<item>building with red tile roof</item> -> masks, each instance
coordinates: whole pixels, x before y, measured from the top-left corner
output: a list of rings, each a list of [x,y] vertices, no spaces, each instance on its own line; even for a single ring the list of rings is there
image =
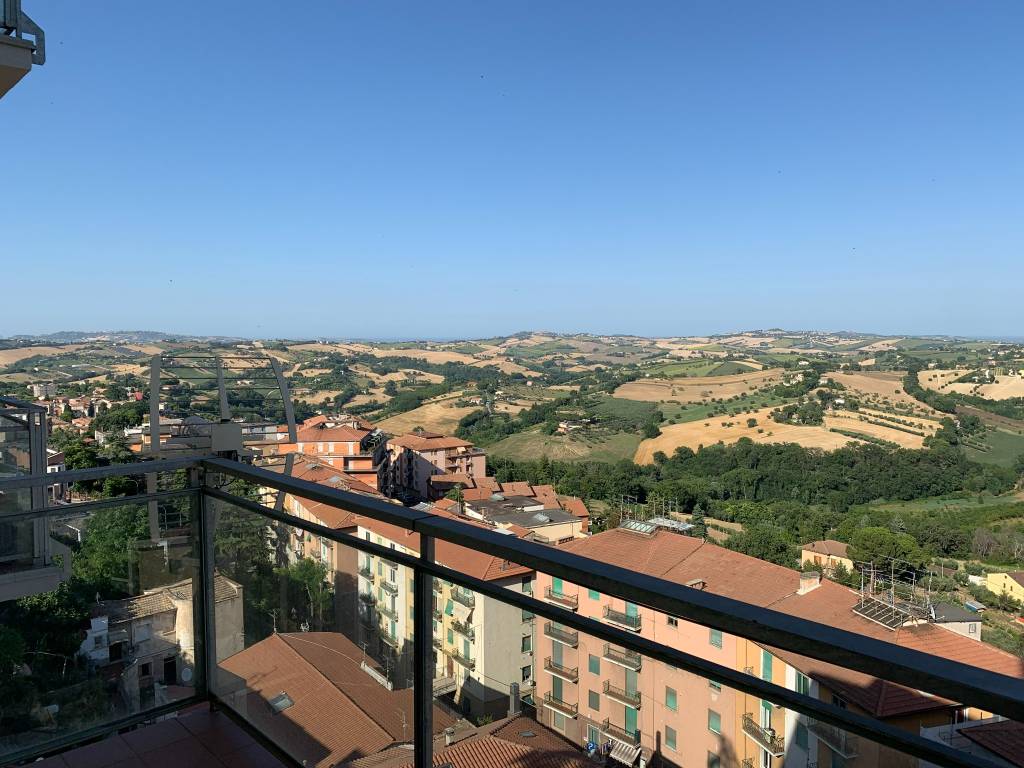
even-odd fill
[[[390,458],[384,434],[364,420],[344,415],[334,416],[318,415],[304,421],[297,429],[297,442],[276,446],[275,455],[299,453],[314,457],[319,461],[356,478],[369,487],[384,493],[389,491],[390,470],[389,465]]]
[[[457,482],[462,483],[464,478],[467,485],[476,478],[486,476],[486,458],[484,452],[465,440],[436,433],[420,431],[388,439],[391,473],[391,483],[394,495],[409,501],[430,501],[441,497]],[[431,479],[435,476],[447,477],[449,481],[432,484]]]
[[[729,743],[731,759],[773,766],[810,763],[827,766],[837,760],[851,766],[913,766],[917,763],[875,743],[855,740],[824,725],[807,723],[806,718],[660,663],[636,658],[587,635],[559,632],[557,627],[538,636],[537,657],[550,656],[552,664],[537,674],[537,698],[543,705],[538,717],[574,742],[612,739],[618,756],[625,760],[661,755],[680,765],[703,765],[709,752],[727,760],[722,746]],[[1024,660],[928,621],[908,622],[894,630],[854,612],[861,596],[845,586],[655,526],[622,527],[560,545],[565,549],[597,561],[645,573],[665,580],[1011,676],[1024,676]],[[956,703],[837,666],[719,632],[653,610],[538,574],[536,590],[558,604],[576,606],[579,613],[634,631],[647,638],[809,694],[912,731],[949,722],[964,712]],[[985,717],[987,713],[968,709],[967,718]]]

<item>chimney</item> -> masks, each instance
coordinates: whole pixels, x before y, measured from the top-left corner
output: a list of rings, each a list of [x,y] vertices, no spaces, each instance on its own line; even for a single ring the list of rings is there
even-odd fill
[[[820,586],[821,580],[821,574],[817,571],[809,571],[801,573],[798,594],[802,595],[812,591]]]
[[[510,686],[508,717],[514,717],[520,714],[520,709],[521,705],[520,698],[520,687],[518,683],[513,682]]]
[[[449,727],[444,729],[445,746],[450,746],[453,744],[455,731],[454,727]]]

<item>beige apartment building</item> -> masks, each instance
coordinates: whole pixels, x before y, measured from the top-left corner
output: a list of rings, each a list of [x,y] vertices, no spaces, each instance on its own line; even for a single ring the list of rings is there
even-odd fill
[[[435,668],[435,694],[452,693],[455,704],[471,717],[501,717],[508,714],[510,694],[515,694],[513,684],[528,689],[533,678],[533,619],[519,609],[497,600],[436,580],[433,593],[433,643]],[[413,605],[414,587],[412,571],[401,564],[360,552],[358,572],[359,588],[359,645],[376,658],[396,687],[412,684]],[[534,571],[484,553],[438,540],[435,552],[435,562],[515,592],[531,593]],[[405,554],[419,555],[419,535],[389,523],[358,517],[356,536]],[[486,525],[462,517],[469,524]],[[435,514],[448,514],[434,508]]]
[[[847,768],[916,768],[918,761],[717,683],[654,661],[549,621],[538,627],[537,674],[538,718],[579,745],[612,743],[612,758],[628,766],[660,760],[662,765],[761,768],[840,766]],[[859,615],[860,595],[844,586],[664,529],[636,524],[565,543],[564,549],[601,562],[635,570],[680,584],[1013,676],[1024,675],[1024,660],[934,623],[925,621],[907,622],[896,630]],[[765,646],[540,574],[536,574],[538,597],[661,643],[912,731],[987,716],[982,712],[869,676]]]
[[[387,494],[389,490],[389,456],[385,434],[364,420],[346,415],[320,415],[305,420],[296,432],[297,443],[283,443],[275,448],[276,455],[285,455],[292,452],[314,457],[323,463],[342,471],[375,490]]]
[[[390,457],[392,494],[404,499],[430,501],[442,497],[446,490],[432,485],[431,478],[437,475],[456,476],[465,485],[477,478],[486,476],[486,454],[468,441],[431,432],[422,431],[392,438],[387,443]]]

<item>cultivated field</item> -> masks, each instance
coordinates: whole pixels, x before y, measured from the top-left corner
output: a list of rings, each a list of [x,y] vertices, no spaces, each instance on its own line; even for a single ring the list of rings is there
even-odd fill
[[[903,391],[902,379],[905,373],[898,371],[879,371],[875,372],[832,372],[824,376],[840,383],[848,389],[856,392],[868,403],[879,405],[900,405],[909,407],[916,411],[934,415],[934,411]]]
[[[953,392],[977,395],[984,398],[996,400],[1020,397],[1024,397],[1024,375],[1001,375],[993,376],[992,381],[987,383],[956,382],[957,379],[970,373],[967,369],[934,369],[919,373],[919,380],[923,386],[941,392]]]
[[[658,402],[665,400],[677,400],[681,402],[699,402],[712,398],[727,398],[783,381],[781,369],[774,368],[732,375],[679,379],[652,379],[640,380],[623,384],[615,391],[614,396],[625,399]]]
[[[711,417],[703,421],[697,421],[661,426],[662,434],[655,438],[644,440],[639,446],[633,460],[640,464],[652,464],[654,454],[659,451],[671,456],[677,447],[685,446],[695,450],[701,445],[707,446],[722,442],[730,445],[745,436],[758,443],[781,443],[792,442],[807,447],[833,450],[853,441],[849,437],[828,431],[824,426],[802,426],[776,423],[770,419],[771,408],[764,408],[750,414]],[[757,424],[751,428],[746,425],[749,418],[756,418]],[[731,422],[732,426],[722,426]]]
[[[35,356],[44,356],[57,355],[78,350],[85,346],[85,344],[70,344],[61,346],[35,346],[6,349],[0,349],[0,366],[6,366],[19,361],[23,359]]]
[[[512,435],[486,447],[487,454],[497,459],[506,458],[518,461],[536,460],[546,455],[550,460],[569,461],[598,461],[613,462],[630,458],[635,454],[640,438],[637,434],[617,433],[601,438],[586,439],[581,437],[561,435],[545,435],[537,430]]]
[[[473,407],[455,407],[452,402],[459,397],[455,396],[442,400],[427,403],[413,410],[377,422],[377,426],[389,433],[397,435],[405,434],[412,431],[416,427],[421,427],[426,430],[446,434],[452,434],[457,426],[460,419],[479,408]]]

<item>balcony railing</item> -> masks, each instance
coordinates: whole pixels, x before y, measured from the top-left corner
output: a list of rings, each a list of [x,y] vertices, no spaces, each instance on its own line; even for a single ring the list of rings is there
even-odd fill
[[[844,730],[832,725],[810,718],[807,722],[807,727],[831,750],[846,759],[852,759],[858,755],[858,740],[856,736],[849,734]]]
[[[876,742],[917,759],[949,768],[977,768],[978,756],[961,753],[944,744],[846,710],[636,634],[639,619],[611,611],[602,622],[434,562],[431,558],[397,552],[223,490],[217,482],[225,476],[388,523],[419,534],[421,544],[447,541],[566,579],[573,584],[758,643],[825,662],[1017,721],[1024,721],[1024,680],[934,656],[892,643],[787,615],[594,560],[415,509],[305,481],[222,457],[154,459],[143,463],[0,479],[0,494],[13,511],[6,519],[46,522],[54,512],[38,500],[50,485],[101,481],[108,478],[186,471],[186,487],[119,498],[117,504],[133,504],[143,511],[149,503],[185,498],[195,504],[194,525],[216,532],[219,510],[226,508],[264,522],[299,529],[374,557],[388,558],[415,575],[417,598],[412,622],[415,636],[432,637],[431,580],[442,579],[457,586],[456,595],[478,593],[548,620],[543,631],[547,637],[576,647],[581,631],[591,638],[722,684],[751,697],[770,700],[804,716]],[[212,698],[213,692],[200,687],[180,701],[129,715],[114,713],[101,725],[78,731],[73,723],[35,733],[1,755],[4,763],[25,763],[83,740],[123,730],[146,717],[161,716]],[[200,638],[212,624],[213,606],[202,596],[212,593],[214,551],[201,541],[194,554],[200,588],[195,591],[195,633]],[[391,671],[397,658],[408,659],[416,690],[430,691],[435,662],[429,649],[398,655],[399,639],[380,626],[375,634],[394,651],[385,667]],[[418,706],[410,731],[417,766],[432,764],[431,708]],[[783,753],[783,740],[748,716],[743,717],[742,729],[754,741],[774,755]],[[215,686],[218,660],[208,655],[215,645],[209,641],[195,646],[195,667]],[[113,504],[105,499],[61,506],[61,515],[85,514]],[[567,716],[576,716],[577,706],[548,695],[540,703]],[[20,491],[38,489],[30,498]]]
[[[472,608],[475,607],[475,595],[472,591],[459,587],[453,587],[451,594],[452,599],[456,602],[466,607]]]
[[[629,731],[619,726],[612,724],[609,719],[605,719],[602,725],[602,733],[612,739],[632,747],[640,744],[640,733],[639,729]]]
[[[636,709],[641,708],[641,694],[637,691],[631,691],[617,686],[606,680],[603,686],[604,695],[617,702]]]
[[[382,602],[378,602],[377,607],[377,612],[382,616],[394,621],[398,621],[398,614],[397,610]]]
[[[544,670],[553,675],[569,682],[576,683],[579,676],[577,667],[567,667],[552,661],[551,657],[546,657],[544,663]]]
[[[544,696],[544,705],[548,708],[572,718],[576,718],[578,711],[578,704],[568,702],[558,697],[553,692],[546,692]]]
[[[546,622],[544,628],[544,635],[549,638],[563,644],[574,648],[578,646],[579,638],[579,633],[575,631],[558,626],[551,622]]]
[[[777,735],[774,729],[763,727],[756,721],[751,713],[744,713],[742,721],[743,732],[774,757],[782,756],[785,752],[784,740],[782,736]]]
[[[452,659],[456,662],[470,670],[474,670],[476,663],[472,657],[459,650],[456,649],[451,651]]]
[[[641,618],[638,614],[634,615],[605,606],[604,611],[604,616],[605,620],[630,630],[638,632],[641,627]]]
[[[359,576],[371,582],[375,581],[375,575],[372,569],[368,566],[361,566],[358,571]]]
[[[380,585],[380,588],[385,592],[393,596],[397,596],[399,592],[399,587],[395,584],[386,580],[383,580]]]
[[[567,609],[575,611],[578,607],[578,596],[574,595],[566,595],[560,592],[555,592],[551,586],[545,587],[545,600]]]
[[[640,671],[642,664],[642,656],[638,653],[631,651],[609,644],[604,644],[603,658],[610,662],[634,671]]]
[[[361,592],[358,594],[358,598],[361,603],[372,606],[376,603],[376,597],[371,593],[365,592]]]
[[[451,627],[455,633],[459,634],[470,640],[475,640],[475,630],[471,624],[454,619],[451,621]]]

